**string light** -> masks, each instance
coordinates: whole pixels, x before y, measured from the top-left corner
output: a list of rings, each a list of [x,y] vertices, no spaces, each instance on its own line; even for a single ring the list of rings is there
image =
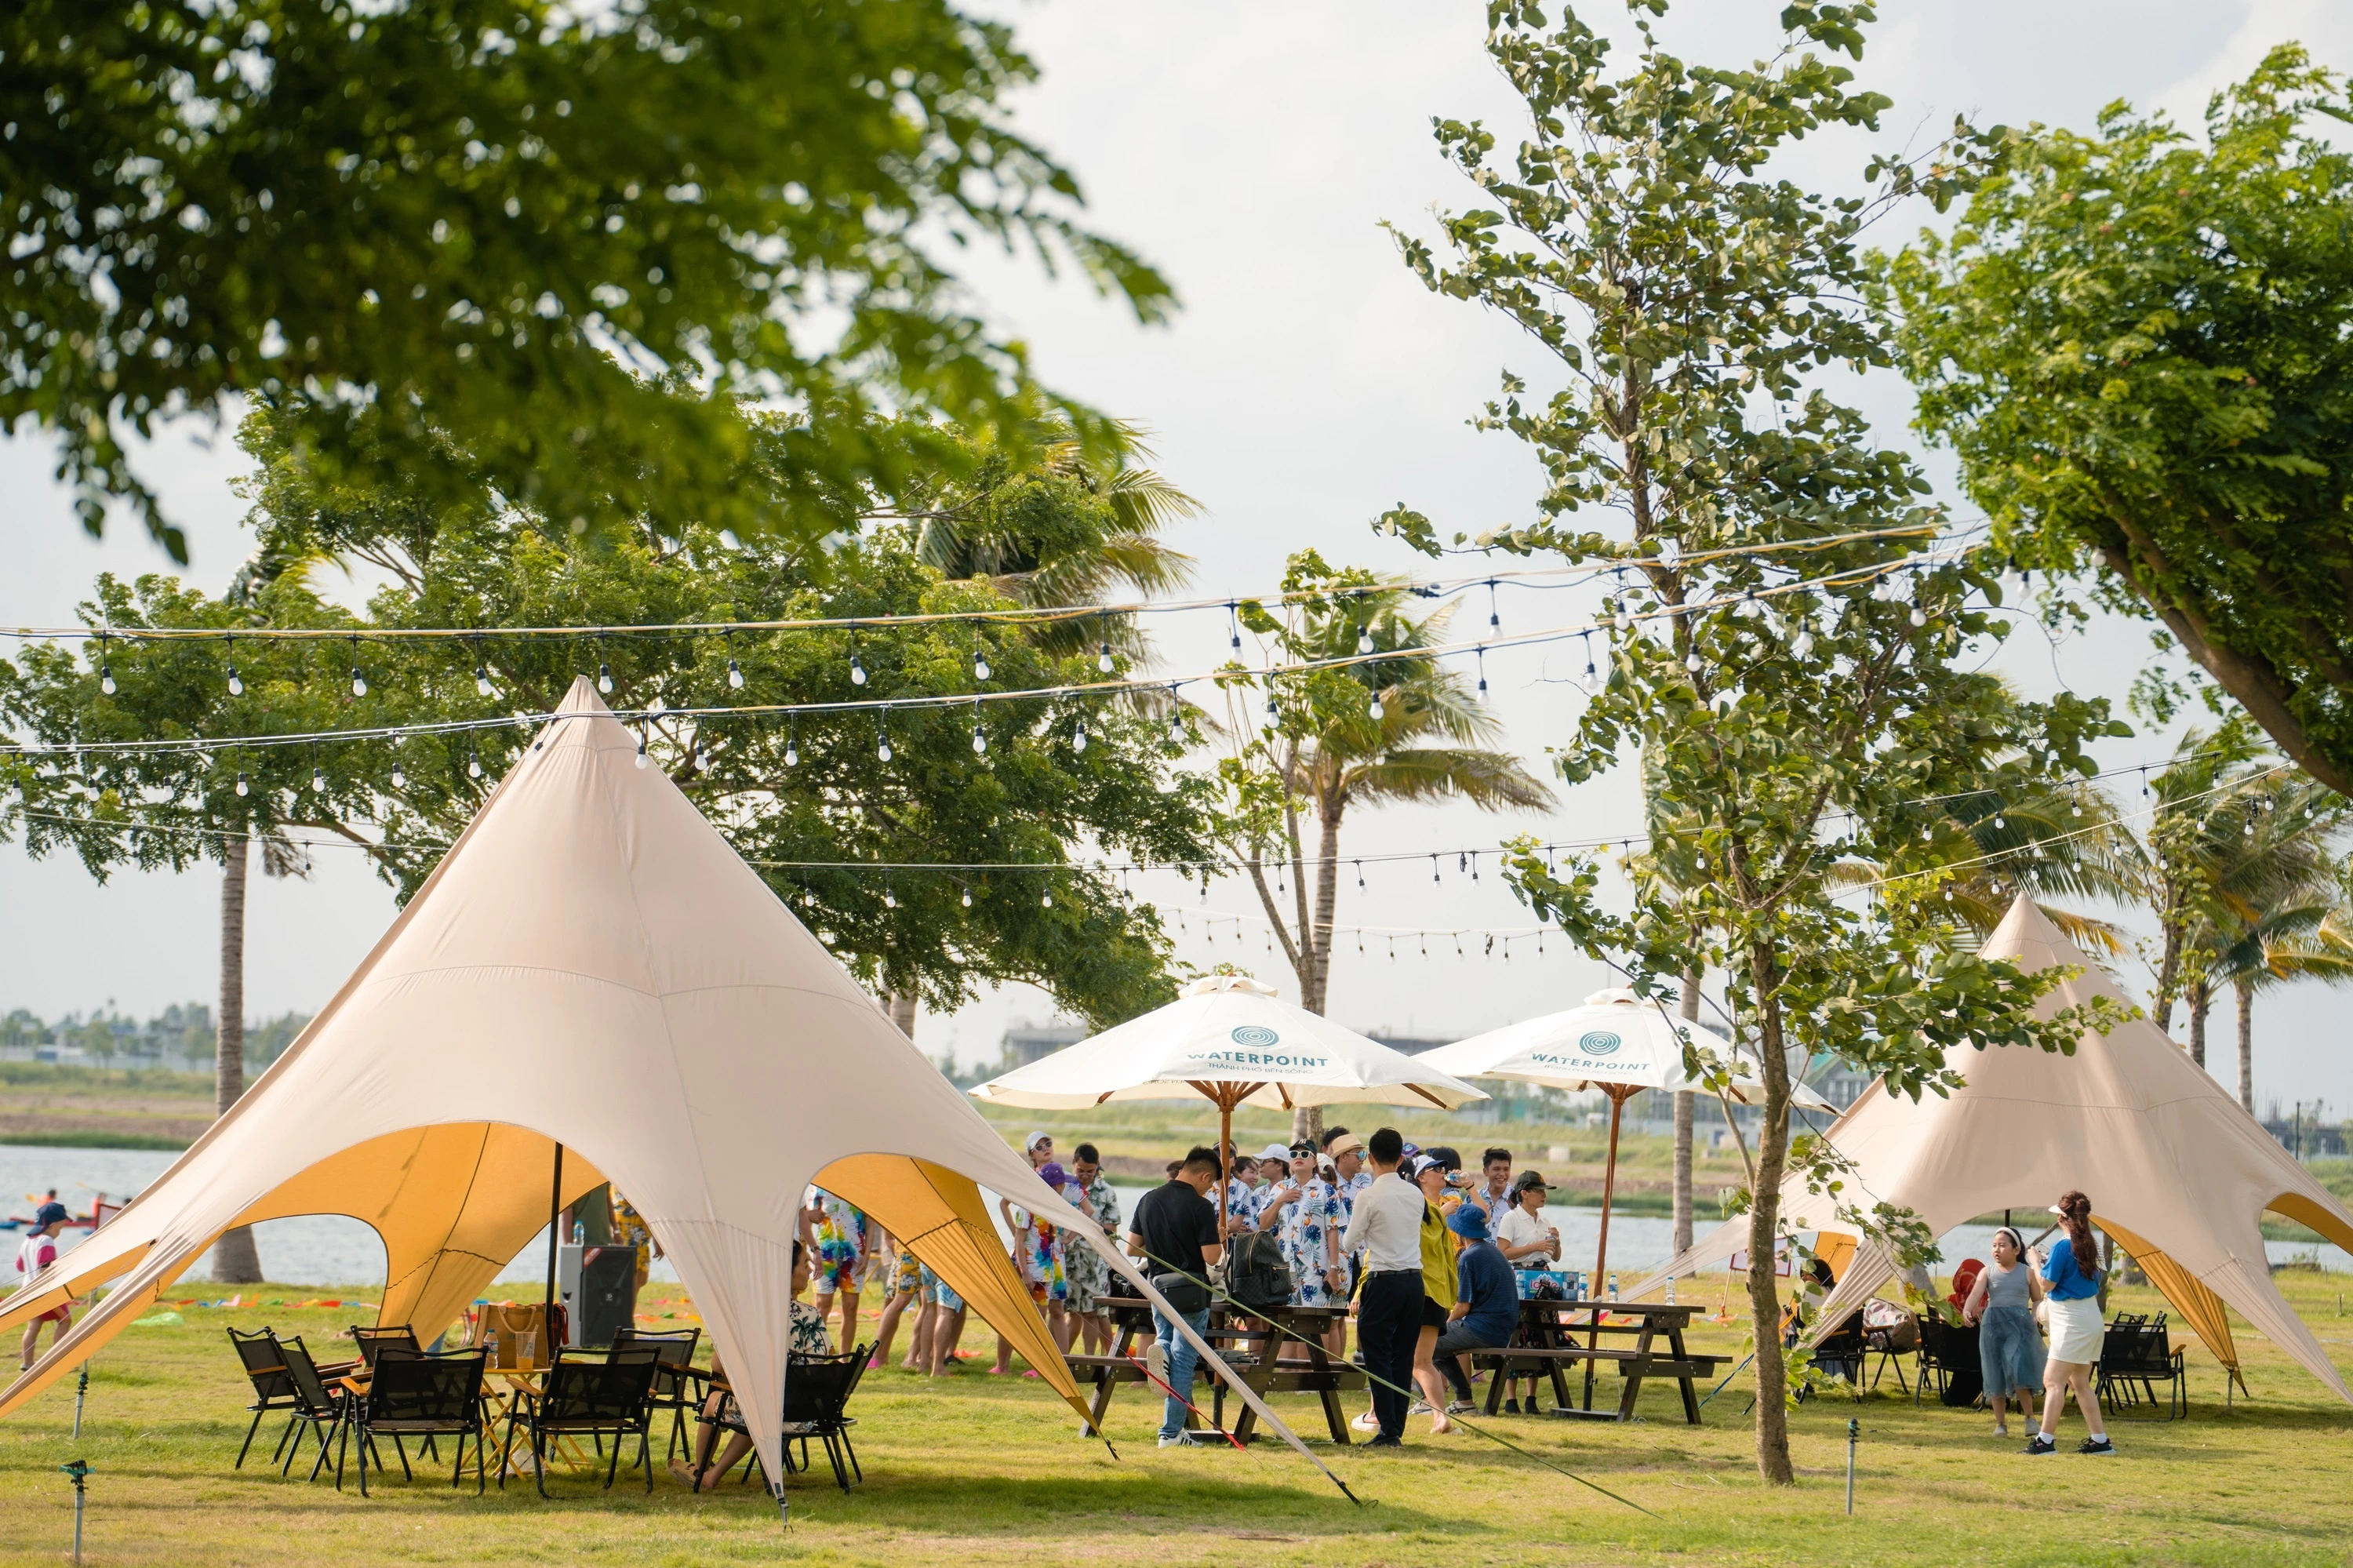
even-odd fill
[[[1375,692],[1371,698],[1368,711],[1371,720],[1379,721],[1385,717],[1385,708],[1378,693]]]
[[[101,659],[100,686],[103,694],[111,696],[117,693],[118,688],[111,671],[111,664],[107,655],[107,641],[102,635],[100,640]]]
[[[487,672],[486,664],[478,663],[476,673],[476,687],[479,695],[487,698],[492,694],[493,687]]]
[[[470,779],[478,780],[483,776],[478,751],[470,749],[468,770]],[[638,754],[638,766],[645,767],[645,741],[641,731]]]
[[[1089,743],[1089,737],[1083,716],[1080,715],[1074,721],[1072,742],[1073,750],[1082,753],[1085,751]]]
[[[352,640],[353,654],[353,662],[350,678],[350,688],[354,698],[364,697],[368,691],[368,684],[360,664],[358,656],[359,640],[355,637]]]
[[[614,691],[614,684],[608,664],[600,659],[596,681],[597,689],[601,694],[609,695]]]
[[[404,789],[407,782],[404,766],[396,758],[391,768],[390,779],[392,787],[396,790]]]
[[[862,687],[867,683],[868,674],[862,664],[858,649],[853,645],[850,657],[849,678],[854,685]]]
[[[1369,626],[1369,624],[1360,629],[1356,645],[1356,652],[1360,655],[1368,655],[1375,652],[1375,647]]]
[[[964,908],[970,908],[973,905],[973,897],[970,890],[966,887],[962,894],[961,904]]]
[[[1041,898],[1041,907],[1049,908],[1052,907],[1053,901],[1050,890],[1043,892]]]
[[[797,715],[790,722],[788,732],[788,740],[784,759],[787,768],[797,768],[800,762],[797,747]]]
[[[327,781],[322,767],[315,762],[311,781],[314,793],[324,793],[327,788]]]
[[[236,795],[241,798],[247,797],[249,793],[248,780],[246,773],[241,770],[237,774],[235,789]]]
[[[887,709],[878,711],[876,722],[877,733],[877,757],[880,761],[887,763],[892,759],[893,751],[888,736],[886,719]]]
[[[1265,715],[1262,723],[1262,727],[1265,731],[1273,732],[1279,726],[1279,710],[1276,697],[1271,689],[1267,699]]]
[[[731,689],[742,690],[745,683],[739,661],[731,657],[728,662],[727,683]]]
[[[1482,705],[1488,702],[1489,685],[1483,668],[1483,647],[1475,651],[1478,663],[1477,699]]]
[[[1491,600],[1489,624],[1492,634],[1500,634],[1500,622],[1496,594],[1497,587],[1497,580],[1491,577],[1487,582]]]
[[[972,748],[976,755],[985,755],[987,749],[987,741],[981,726],[976,703],[976,709],[972,733]]]
[[[1098,671],[1105,675],[1113,673],[1115,663],[1108,633],[1108,616],[1107,612],[1101,617],[1099,623],[1102,639],[1098,661]],[[1239,647],[1238,632],[1235,639],[1235,647]]]
[[[974,673],[976,681],[986,682],[991,677],[991,667],[984,652],[976,652],[975,656]]]
[[[1366,886],[1361,860],[1354,862],[1356,867],[1357,883],[1360,891],[1365,890]]]
[[[1238,603],[1229,601],[1228,607],[1229,613],[1229,650],[1238,657],[1241,649],[1238,612]]]

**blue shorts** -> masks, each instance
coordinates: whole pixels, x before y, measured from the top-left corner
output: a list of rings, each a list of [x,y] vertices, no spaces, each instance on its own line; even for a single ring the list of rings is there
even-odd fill
[[[921,1268],[920,1299],[926,1304],[938,1304],[952,1312],[965,1310],[965,1300],[926,1265]]]

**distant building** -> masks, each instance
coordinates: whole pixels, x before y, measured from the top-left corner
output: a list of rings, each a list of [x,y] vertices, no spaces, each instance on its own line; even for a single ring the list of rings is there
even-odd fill
[[[1009,1025],[1003,1038],[1003,1061],[1006,1070],[1029,1064],[1088,1038],[1092,1032],[1086,1024],[1066,1021],[1044,1022],[1017,1022]]]
[[[1465,1036],[1408,1037],[1379,1031],[1367,1031],[1365,1036],[1382,1045],[1407,1055],[1418,1055],[1452,1043]]]

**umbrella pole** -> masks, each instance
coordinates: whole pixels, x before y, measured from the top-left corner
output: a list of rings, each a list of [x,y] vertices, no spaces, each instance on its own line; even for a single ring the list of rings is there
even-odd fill
[[[1609,1227],[1614,1193],[1614,1181],[1624,1099],[1620,1090],[1614,1086],[1605,1089],[1611,1105],[1609,1144],[1598,1241],[1596,1267],[1590,1287],[1591,1299],[1600,1301],[1604,1288]],[[1584,1402],[1586,1410],[1590,1411],[1596,1361],[1588,1357],[1586,1363]],[[1588,1350],[1598,1349],[1602,1309],[1598,1305],[1593,1310]]]
[[[561,1195],[563,1176],[564,1147],[560,1141],[554,1144],[553,1165],[549,1232],[550,1235],[543,1300],[543,1331],[548,1338],[548,1360],[553,1362],[555,1333],[553,1311],[555,1302],[559,1237],[557,1232],[561,1208]]]
[[[1233,1104],[1229,1089],[1220,1084],[1218,1097],[1220,1118],[1219,1164],[1220,1179],[1218,1202],[1219,1234],[1220,1245],[1225,1245],[1228,1213],[1228,1196],[1232,1177],[1230,1163],[1230,1129]]]

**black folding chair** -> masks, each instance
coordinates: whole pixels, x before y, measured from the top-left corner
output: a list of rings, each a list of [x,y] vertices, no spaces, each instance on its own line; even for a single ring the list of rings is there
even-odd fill
[[[1918,1317],[1920,1337],[1913,1399],[1916,1406],[1923,1393],[1934,1391],[1940,1404],[1955,1408],[1973,1406],[1982,1398],[1982,1370],[1978,1343],[1978,1330],[1975,1327],[1952,1325],[1940,1313],[1931,1312]]]
[[[1911,1353],[1916,1345],[1899,1343],[1904,1323],[1882,1327],[1865,1326],[1862,1333],[1866,1352],[1879,1359],[1873,1369],[1869,1386],[1874,1391],[1887,1371],[1894,1370],[1899,1379],[1899,1392],[1911,1393],[1900,1358]]]
[[[846,1414],[846,1405],[861,1380],[871,1356],[870,1347],[860,1346],[845,1354],[825,1357],[794,1357],[789,1360],[784,1402],[785,1446],[797,1440],[801,1446],[801,1470],[808,1469],[807,1443],[812,1436],[824,1443],[837,1482],[846,1493],[851,1489],[851,1475],[863,1479],[850,1439],[849,1429],[856,1422]]]
[[[650,1410],[657,1413],[667,1409],[672,1413],[672,1429],[665,1462],[684,1444],[691,1453],[691,1439],[686,1429],[687,1413],[697,1408],[701,1403],[691,1372],[694,1353],[699,1345],[701,1329],[651,1332],[625,1328],[616,1330],[612,1343],[615,1350],[631,1346],[650,1346],[657,1350],[659,1358],[650,1396]]]
[[[807,1445],[813,1436],[825,1444],[838,1483],[848,1492],[852,1474],[862,1482],[862,1474],[849,1439],[849,1428],[856,1423],[844,1413],[871,1356],[871,1347],[861,1345],[848,1353],[824,1357],[789,1357],[783,1409],[781,1453],[787,1472],[805,1472],[810,1467]],[[732,1395],[724,1400],[713,1424],[720,1431],[750,1436],[738,1402]],[[755,1473],[765,1473],[755,1447],[744,1460],[743,1484],[748,1485]],[[795,1463],[792,1444],[800,1443],[800,1462]]]
[[[248,1333],[230,1328],[227,1330],[254,1392],[254,1403],[248,1407],[254,1414],[233,1468],[240,1468],[265,1414],[278,1411],[296,1412],[301,1403],[270,1329]],[[291,1414],[273,1452],[272,1462],[276,1462],[299,1422]]]
[[[1867,1351],[1861,1310],[1856,1310],[1836,1330],[1820,1337],[1810,1355],[1810,1367],[1841,1378],[1847,1383],[1851,1397],[1859,1398]],[[1811,1384],[1801,1385],[1797,1397],[1801,1401],[1811,1396]]]
[[[372,1369],[375,1365],[376,1350],[387,1346],[420,1353],[422,1350],[411,1325],[380,1327],[351,1326],[350,1331],[358,1350],[362,1362]]]
[[[406,1480],[414,1478],[400,1438],[453,1434],[458,1439],[452,1478],[453,1489],[461,1478],[466,1436],[475,1439],[479,1496],[486,1486],[481,1396],[485,1354],[480,1348],[432,1355],[387,1344],[378,1346],[368,1392],[352,1400],[338,1449],[337,1484],[340,1490],[343,1467],[343,1446],[357,1435],[359,1483],[363,1498],[367,1496],[372,1439],[379,1434],[394,1437]]]
[[[615,1437],[604,1486],[609,1489],[615,1478],[623,1438],[637,1435],[649,1493],[653,1489],[653,1477],[648,1436],[651,1416],[651,1389],[660,1364],[659,1351],[652,1347],[617,1347],[592,1361],[559,1347],[539,1396],[520,1400],[509,1417],[501,1464],[501,1489],[519,1425],[528,1433],[538,1489],[543,1498],[548,1438],[565,1436],[593,1436],[600,1445],[604,1435]]]
[[[328,1384],[300,1336],[280,1340],[271,1338],[296,1398],[280,1476],[288,1474],[301,1447],[301,1431],[306,1429],[318,1438],[319,1451],[307,1479],[315,1481],[344,1418],[349,1394],[340,1387]]]
[[[2096,1374],[2095,1395],[2116,1419],[2170,1421],[2187,1416],[2186,1372],[2183,1351],[2169,1347],[2165,1314],[2158,1314],[2152,1323],[2146,1315],[2120,1315],[2105,1331]],[[2168,1393],[2161,1401],[2155,1385],[2161,1382],[2168,1385]],[[2151,1414],[2139,1414],[2145,1400]],[[2156,1414],[2161,1404],[2166,1413]]]

